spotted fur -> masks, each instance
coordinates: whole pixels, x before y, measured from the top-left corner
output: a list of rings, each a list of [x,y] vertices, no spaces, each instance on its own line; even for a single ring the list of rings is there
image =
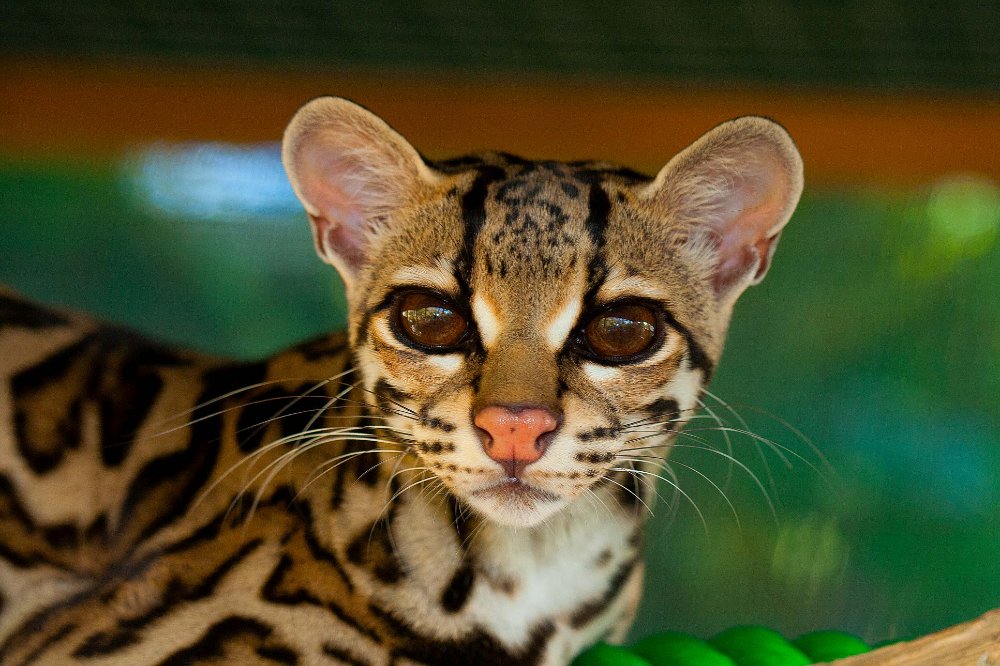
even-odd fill
[[[743,288],[760,280],[801,189],[801,164],[787,133],[759,117],[734,120],[710,132],[651,178],[605,163],[535,162],[499,153],[430,163],[376,116],[344,100],[321,97],[300,110],[286,133],[284,155],[290,178],[309,215],[319,255],[340,270],[348,289],[349,330],[292,348],[258,363],[233,363],[160,346],[81,316],[48,311],[3,291],[0,304],[0,663],[254,663],[305,664],[563,664],[596,639],[623,639],[635,611],[642,586],[641,530],[658,457],[665,455],[718,361],[733,304]],[[643,299],[661,309],[666,331],[646,356],[626,365],[601,364],[576,353],[573,341],[590,312],[622,299]],[[541,405],[561,417],[545,455],[524,469],[522,483],[512,491],[504,468],[487,456],[471,415],[486,405]],[[467,317],[472,333],[463,349],[433,355],[400,337],[390,317],[394,294],[417,287],[444,295]]]

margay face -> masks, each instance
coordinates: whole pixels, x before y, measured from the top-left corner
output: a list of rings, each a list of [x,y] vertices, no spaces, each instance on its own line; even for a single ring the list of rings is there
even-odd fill
[[[533,162],[502,154],[430,164],[382,120],[344,99],[320,98],[303,107],[287,129],[282,154],[291,182],[310,217],[318,253],[344,276],[350,305],[350,332],[369,399],[383,411],[384,422],[414,455],[408,463],[495,522],[524,526],[537,524],[567,504],[590,495],[598,511],[604,498],[596,495],[598,485],[621,488],[616,501],[640,502],[647,471],[681,422],[696,408],[698,395],[718,357],[733,304],[743,289],[763,278],[781,230],[795,208],[802,186],[801,160],[787,133],[770,120],[748,117],[722,124],[670,161],[654,179],[604,164]]]
[[[449,174],[445,201],[412,210],[394,220],[376,261],[360,281],[365,298],[354,313],[356,344],[365,382],[394,429],[411,442],[420,464],[438,477],[448,490],[493,520],[512,525],[533,525],[600,484],[621,486],[625,500],[637,504],[645,480],[626,470],[666,452],[662,445],[678,422],[695,408],[699,390],[711,367],[702,341],[710,336],[703,320],[711,287],[689,279],[698,269],[675,242],[672,230],[652,219],[638,196],[647,179],[602,166],[525,163],[491,156],[484,163]]]

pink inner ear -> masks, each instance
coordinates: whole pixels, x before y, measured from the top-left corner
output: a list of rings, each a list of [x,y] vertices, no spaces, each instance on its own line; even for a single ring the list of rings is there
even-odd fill
[[[318,252],[327,262],[337,264],[339,259],[348,267],[356,269],[364,263],[365,228],[367,211],[361,184],[353,182],[354,171],[358,168],[349,160],[323,155],[319,150],[305,156],[307,168],[303,170],[302,186],[305,197],[316,210],[316,214],[310,213],[315,244]],[[357,187],[358,191],[352,195],[345,189],[345,185]]]
[[[336,264],[338,259],[355,271],[365,264],[364,248],[357,235],[347,225],[334,223],[324,217],[318,217],[309,215],[312,225],[314,241],[317,251],[327,262]]]
[[[755,283],[764,277],[768,269],[775,242],[780,234],[780,228],[775,228],[780,223],[785,204],[783,197],[787,186],[779,171],[774,170],[771,178],[763,177],[756,180],[742,180],[730,194],[732,205],[713,226],[718,235],[718,262],[714,279],[716,292],[721,294],[746,277],[750,271],[754,270],[750,282]]]

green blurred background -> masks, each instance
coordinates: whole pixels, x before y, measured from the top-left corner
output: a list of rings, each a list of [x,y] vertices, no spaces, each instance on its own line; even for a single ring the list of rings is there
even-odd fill
[[[648,533],[648,585],[634,635],[670,628],[705,636],[740,623],[766,624],[791,635],[820,627],[850,630],[871,641],[927,633],[1000,605],[1000,188],[1000,5],[959,0],[942,12],[921,3],[723,2],[671,4],[643,1],[509,4],[379,0],[360,5],[316,2],[149,2],[6,0],[0,14],[0,171],[0,280],[38,299],[94,312],[166,340],[226,355],[255,357],[343,322],[343,298],[335,276],[314,258],[307,227],[281,171],[276,145],[283,120],[309,95],[346,92],[381,113],[430,156],[494,146],[540,156],[617,158],[649,170],[728,114],[766,111],[786,122],[804,152],[809,186],[764,284],[750,291],[739,305],[722,366],[711,388],[725,402],[712,410],[735,428],[749,427],[776,447],[742,436],[697,431],[722,451],[728,444],[745,469],[698,448],[679,448],[672,460],[687,499],[666,486]],[[645,124],[661,105],[667,121]]]

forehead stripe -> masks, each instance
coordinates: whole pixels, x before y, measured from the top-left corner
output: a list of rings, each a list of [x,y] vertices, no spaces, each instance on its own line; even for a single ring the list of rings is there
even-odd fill
[[[504,176],[504,170],[498,167],[489,166],[478,168],[476,176],[468,191],[464,193],[461,199],[461,207],[464,225],[463,250],[457,269],[465,279],[466,284],[470,281],[475,243],[486,219],[486,201],[490,184]]]
[[[607,273],[607,267],[603,257],[603,250],[605,242],[605,233],[611,206],[610,198],[599,183],[591,183],[588,201],[589,213],[584,225],[594,245],[594,253],[588,265],[587,283],[588,287],[587,302],[590,302]]]

